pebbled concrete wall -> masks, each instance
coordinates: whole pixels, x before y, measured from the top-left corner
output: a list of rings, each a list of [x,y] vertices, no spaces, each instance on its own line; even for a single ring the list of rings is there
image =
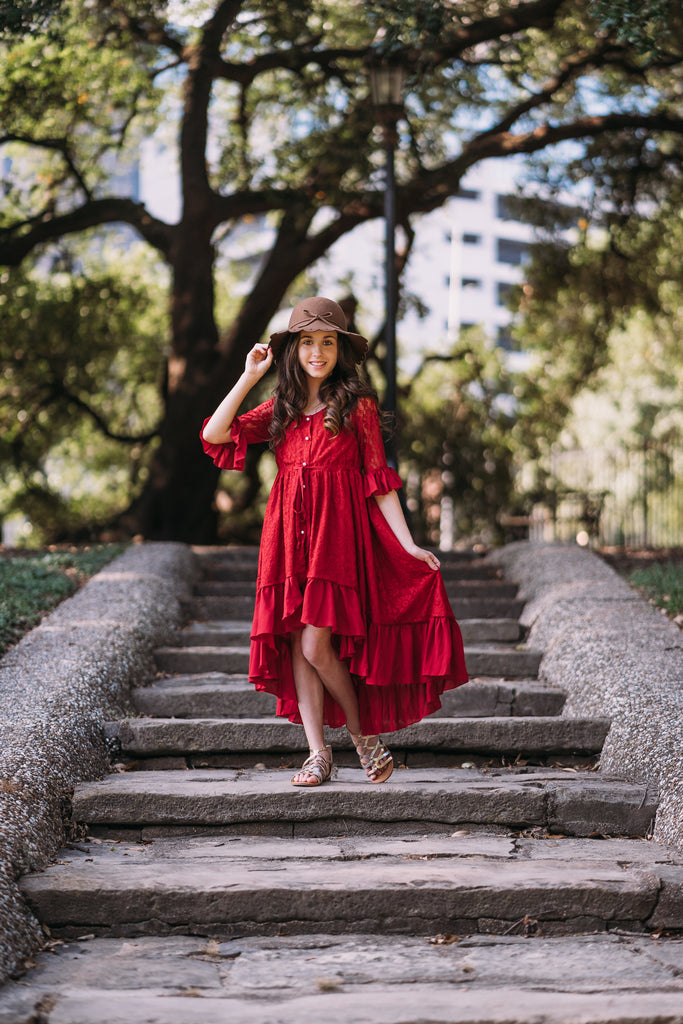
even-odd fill
[[[44,941],[40,926],[23,902],[15,881],[24,872],[41,868],[51,861],[66,838],[62,812],[68,805],[72,788],[77,781],[103,777],[109,762],[101,724],[125,708],[130,687],[142,682],[154,672],[152,653],[182,621],[180,599],[190,593],[197,567],[189,546],[172,543],[148,543],[132,546],[48,616],[0,661],[0,984]]]
[[[509,578],[520,584],[520,596],[527,601],[521,621],[530,628],[529,645],[546,651],[541,668],[542,677],[569,692],[563,715],[596,715],[610,717],[613,721],[602,752],[601,768],[634,781],[648,781],[659,786],[660,800],[653,837],[683,849],[683,632],[668,618],[641,598],[615,571],[594,554],[572,545],[512,543],[488,556],[489,561],[502,567]]]

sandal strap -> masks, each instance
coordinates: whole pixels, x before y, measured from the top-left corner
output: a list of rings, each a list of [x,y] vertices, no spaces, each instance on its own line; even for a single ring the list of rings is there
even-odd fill
[[[360,735],[350,734],[359,755],[361,765],[369,776],[380,773],[393,759],[391,753],[382,741],[380,736],[376,737],[376,741],[373,746],[372,741],[375,737]]]
[[[325,781],[330,776],[332,768],[332,759],[328,755],[328,748],[324,747],[310,752],[309,756],[303,763],[301,768],[297,774],[304,773],[312,774],[321,782]]]

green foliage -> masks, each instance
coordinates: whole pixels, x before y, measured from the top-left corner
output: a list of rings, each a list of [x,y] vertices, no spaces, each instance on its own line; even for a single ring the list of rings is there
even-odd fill
[[[664,51],[667,44],[672,41],[672,23],[675,8],[679,6],[675,0],[594,0],[594,15],[599,22],[601,31],[615,32],[618,40],[635,48],[638,52],[647,53],[660,50]]]
[[[4,0],[0,9],[0,39],[45,30],[54,31],[63,7],[62,0]]]
[[[15,643],[60,601],[69,596],[83,583],[124,550],[126,545],[111,544],[31,555],[0,555],[0,654],[4,653],[8,647]]]
[[[514,420],[513,403],[509,400],[514,381],[507,370],[501,350],[492,348],[476,328],[466,332],[450,353],[434,358],[428,356],[413,383],[404,406],[406,413],[401,429],[401,465],[407,479],[414,470],[421,479],[429,480],[434,499],[443,494],[453,500],[457,536],[475,539],[479,537],[488,543],[502,539],[500,514],[513,512],[520,499],[515,494],[515,467],[512,431]],[[412,510],[420,518],[425,540],[432,542],[439,538],[433,531],[436,524],[429,521],[429,500],[419,500]]]
[[[664,609],[671,617],[683,615],[683,563],[672,563],[662,564],[657,563],[647,568],[637,570],[630,574],[629,581],[658,607]]]
[[[103,251],[77,260],[74,251],[52,254],[53,273],[45,274],[47,257],[35,267],[11,268],[0,275],[0,516],[20,512],[42,526],[32,543],[45,543],[76,532],[88,523],[106,522],[114,512],[124,508],[144,473],[145,461],[161,412],[159,389],[164,364],[166,329],[163,291],[130,248],[126,267],[115,272]]]

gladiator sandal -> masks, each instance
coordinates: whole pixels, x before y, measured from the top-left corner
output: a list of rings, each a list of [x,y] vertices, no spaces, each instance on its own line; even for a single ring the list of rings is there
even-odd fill
[[[291,778],[291,784],[300,787],[311,787],[318,786],[329,779],[333,769],[332,751],[331,746],[328,745],[322,748],[311,751],[309,756],[304,762],[300,770]],[[314,776],[316,781],[295,781],[301,774],[308,774]]]
[[[348,731],[350,735],[360,759],[361,767],[363,767],[369,780],[373,783],[382,783],[390,777],[393,771],[393,760],[392,755],[379,736],[365,736],[361,734],[355,735]]]

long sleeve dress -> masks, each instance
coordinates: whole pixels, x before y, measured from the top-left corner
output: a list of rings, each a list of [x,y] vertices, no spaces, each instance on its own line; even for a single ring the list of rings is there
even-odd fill
[[[293,678],[289,634],[307,624],[330,628],[336,655],[347,663],[358,693],[361,727],[365,735],[393,731],[415,722],[441,707],[440,694],[468,681],[460,630],[449,604],[441,574],[404,551],[372,496],[400,488],[401,477],[386,464],[376,403],[370,398],[360,398],[350,418],[350,428],[333,437],[324,427],[324,411],[301,418],[287,428],[285,437],[275,450],[278,472],[269,497],[262,530],[248,676],[257,689],[277,696],[277,714],[301,723]],[[272,399],[232,421],[231,440],[220,445],[201,440],[207,453],[221,469],[243,469],[247,444],[268,440],[273,404]],[[344,725],[344,715],[338,704],[325,692],[324,721],[330,727]]]

